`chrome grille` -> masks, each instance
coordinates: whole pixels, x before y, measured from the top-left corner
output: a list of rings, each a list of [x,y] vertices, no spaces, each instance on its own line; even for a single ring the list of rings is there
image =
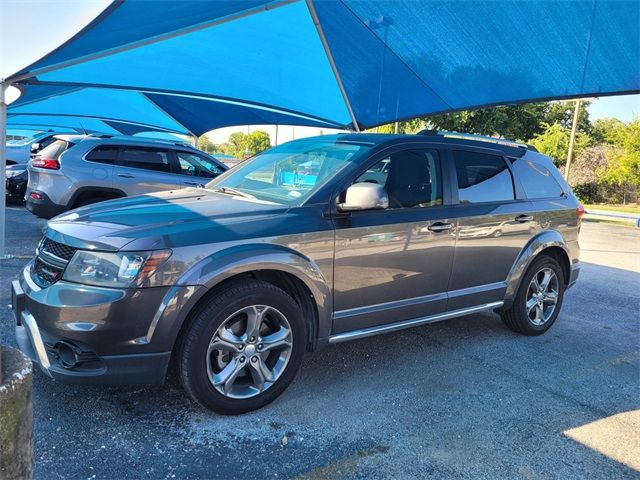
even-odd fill
[[[40,260],[40,258],[36,258],[31,271],[33,279],[37,285],[44,288],[49,286],[59,280],[62,276],[64,268],[62,268],[50,265]]]
[[[66,261],[70,261],[77,249],[60,243],[45,237],[42,241],[39,247],[39,250],[50,254],[58,258]]]
[[[39,287],[46,288],[61,279],[66,266],[77,250],[77,249],[50,239],[45,236],[40,243],[37,250],[37,256],[32,266],[31,273],[34,281]]]

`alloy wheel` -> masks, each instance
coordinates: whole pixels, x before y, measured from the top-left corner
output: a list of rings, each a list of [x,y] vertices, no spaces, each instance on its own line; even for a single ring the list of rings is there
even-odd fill
[[[540,326],[549,321],[555,311],[558,300],[559,290],[559,284],[557,275],[551,268],[541,268],[532,278],[527,292],[526,301],[526,313],[528,318],[533,325]]]
[[[273,385],[284,372],[291,356],[293,337],[291,326],[285,316],[275,308],[265,305],[253,305],[238,310],[224,320],[211,339],[207,352],[206,361],[208,378],[215,389],[226,397],[238,399],[249,398],[258,395]]]

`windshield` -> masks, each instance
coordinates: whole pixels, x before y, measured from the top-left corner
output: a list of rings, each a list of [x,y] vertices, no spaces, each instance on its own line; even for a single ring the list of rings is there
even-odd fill
[[[349,163],[353,157],[371,148],[371,146],[351,143],[337,143],[331,139],[311,139],[291,142],[271,149],[243,163],[209,183],[206,187],[220,192],[250,197],[283,205],[294,206],[300,205],[324,184]]]

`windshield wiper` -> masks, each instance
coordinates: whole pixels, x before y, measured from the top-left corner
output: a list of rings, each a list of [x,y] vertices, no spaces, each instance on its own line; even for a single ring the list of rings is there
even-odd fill
[[[226,194],[228,195],[239,196],[246,198],[255,200],[257,198],[254,196],[249,194],[233,188],[227,187],[218,187],[220,188],[216,188],[212,189],[214,192]]]

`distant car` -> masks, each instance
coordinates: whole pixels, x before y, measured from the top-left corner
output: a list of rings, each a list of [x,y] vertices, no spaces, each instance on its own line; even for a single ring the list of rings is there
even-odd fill
[[[22,201],[24,198],[28,181],[28,176],[27,165],[23,164],[15,164],[11,165],[7,165],[5,170],[6,172],[6,198],[15,201]]]
[[[27,164],[31,157],[50,145],[55,141],[55,137],[59,132],[52,132],[50,131],[37,133],[31,136],[7,142],[6,149],[6,165],[23,164]]]
[[[33,158],[29,165],[29,179],[26,195],[26,208],[38,217],[49,218],[74,208],[106,200],[181,188],[203,186],[211,180],[228,169],[223,163],[185,143],[125,136],[55,135],[55,141]]]

